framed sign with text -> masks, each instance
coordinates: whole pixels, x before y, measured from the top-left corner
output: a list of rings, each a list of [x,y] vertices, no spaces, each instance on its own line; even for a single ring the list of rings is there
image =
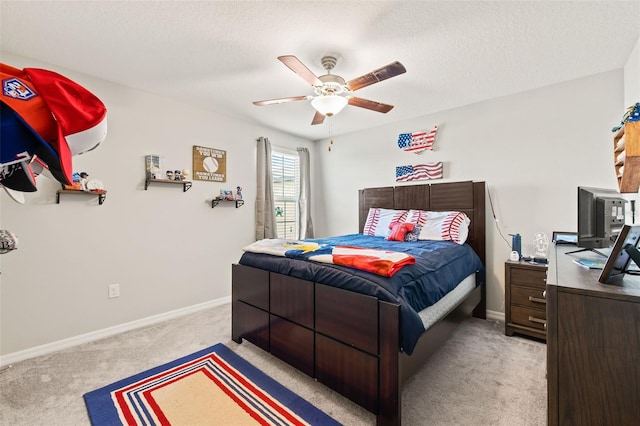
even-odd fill
[[[226,182],[226,151],[223,150],[193,145],[193,179],[197,180],[217,182]]]

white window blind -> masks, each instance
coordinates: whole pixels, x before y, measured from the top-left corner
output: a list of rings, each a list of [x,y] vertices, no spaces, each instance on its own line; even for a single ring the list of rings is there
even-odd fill
[[[275,217],[276,221],[278,238],[298,239],[298,222],[299,174],[299,160],[297,154],[290,154],[280,151],[272,150],[272,162],[273,184],[275,207]]]

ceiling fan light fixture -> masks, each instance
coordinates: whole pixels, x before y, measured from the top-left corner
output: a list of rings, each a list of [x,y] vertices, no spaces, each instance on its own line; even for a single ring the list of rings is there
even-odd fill
[[[317,111],[322,114],[330,117],[338,113],[349,103],[345,97],[336,95],[321,95],[315,97],[311,102],[312,107]]]

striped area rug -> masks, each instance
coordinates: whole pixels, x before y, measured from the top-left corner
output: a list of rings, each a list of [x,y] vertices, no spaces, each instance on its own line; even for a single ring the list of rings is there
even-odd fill
[[[221,343],[208,348],[85,394],[84,398],[92,425],[96,426],[117,425],[187,425],[191,426],[222,425],[340,425],[336,421],[266,375]]]

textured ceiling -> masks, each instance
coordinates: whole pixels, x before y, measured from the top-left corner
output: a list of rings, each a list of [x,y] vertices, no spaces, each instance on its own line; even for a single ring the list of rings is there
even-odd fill
[[[640,36],[640,1],[501,1],[497,2],[385,1],[162,1],[73,1],[1,1],[0,6],[0,50],[12,53],[252,121],[313,140],[327,137],[330,129],[336,135],[406,119],[623,67]],[[312,88],[275,58],[281,55],[295,55],[319,76],[324,73],[320,63],[321,56],[330,53],[340,57],[334,72],[348,80],[397,60],[406,65],[406,73],[355,92],[359,97],[396,105],[387,115],[350,106],[322,125],[310,126],[314,111],[308,101],[256,107],[251,101],[312,94]]]

